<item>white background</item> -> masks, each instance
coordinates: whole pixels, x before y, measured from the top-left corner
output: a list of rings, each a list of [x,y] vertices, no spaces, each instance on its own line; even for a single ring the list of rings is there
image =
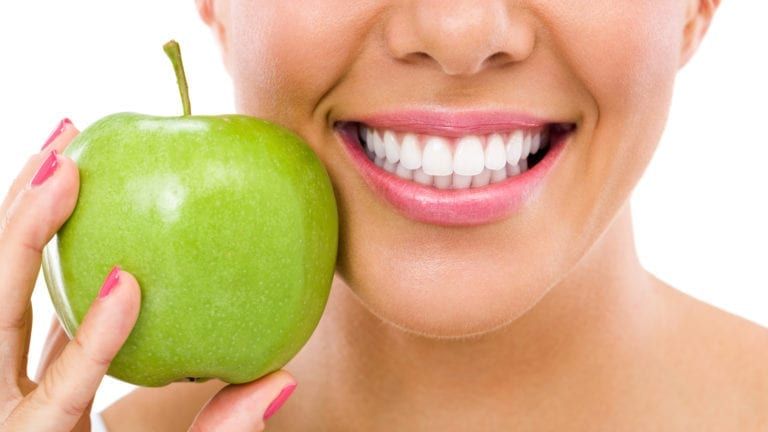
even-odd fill
[[[699,53],[679,75],[669,123],[656,156],[634,194],[633,201],[638,248],[643,264],[664,280],[690,294],[763,325],[768,325],[768,230],[768,135],[763,129],[768,121],[768,68],[766,44],[768,40],[768,1],[724,1]],[[81,128],[111,112],[132,111],[161,115],[176,115],[180,109],[173,74],[160,46],[171,37],[181,41],[191,90],[193,111],[198,114],[233,112],[231,88],[212,36],[199,20],[192,0],[76,1],[23,1],[4,2],[0,11],[0,188],[4,192],[29,154],[37,150],[61,117],[68,116]],[[41,277],[32,299],[36,314],[30,358],[35,366],[53,312]],[[132,387],[107,377],[94,406],[99,411]]]

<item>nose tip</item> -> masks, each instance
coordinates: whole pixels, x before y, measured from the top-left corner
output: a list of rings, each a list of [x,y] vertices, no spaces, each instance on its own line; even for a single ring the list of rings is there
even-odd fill
[[[414,2],[391,15],[387,27],[386,36],[388,49],[393,57],[408,63],[420,63],[438,66],[443,73],[454,76],[471,75],[490,67],[498,67],[523,60],[529,56],[534,46],[534,32],[521,16],[511,12],[503,1],[454,1],[423,0]]]

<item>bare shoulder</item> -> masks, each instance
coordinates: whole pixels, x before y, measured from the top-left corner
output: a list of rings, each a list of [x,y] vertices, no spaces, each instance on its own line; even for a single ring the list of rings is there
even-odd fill
[[[663,297],[666,310],[663,321],[668,337],[665,342],[672,365],[684,380],[687,396],[695,405],[724,418],[718,420],[738,422],[738,430],[768,430],[768,329],[750,321],[703,302],[679,291],[657,279],[659,291]]]

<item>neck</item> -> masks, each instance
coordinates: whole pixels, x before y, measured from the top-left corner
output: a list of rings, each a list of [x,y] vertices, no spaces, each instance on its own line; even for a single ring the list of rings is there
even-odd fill
[[[521,409],[544,392],[550,394],[558,388],[575,388],[573,380],[586,375],[591,380],[596,379],[589,371],[601,369],[606,358],[614,358],[645,336],[653,309],[649,278],[639,263],[635,253],[629,205],[625,205],[602,236],[569,274],[526,314],[509,325],[493,332],[463,340],[436,340],[410,334],[382,322],[368,311],[338,277],[334,284],[326,312],[316,334],[293,363],[291,370],[301,378],[321,381],[317,387],[333,388],[332,395],[321,389],[323,400],[340,398],[330,406],[346,407],[366,401],[365,406],[354,406],[355,412],[369,418],[380,418],[381,410],[424,413],[449,407],[466,410],[469,401],[505,401]]]

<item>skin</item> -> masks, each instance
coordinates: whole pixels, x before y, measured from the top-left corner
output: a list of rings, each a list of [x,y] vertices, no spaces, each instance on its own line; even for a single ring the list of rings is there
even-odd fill
[[[299,132],[327,166],[339,201],[341,236],[337,272],[326,312],[307,346],[281,371],[301,383],[290,400],[269,422],[270,430],[670,430],[765,430],[768,426],[768,331],[682,294],[642,269],[635,252],[628,198],[653,155],[666,120],[676,74],[695,52],[719,3],[715,0],[673,0],[608,2],[423,0],[410,2],[390,0],[293,2],[198,0],[199,12],[220,43],[224,63],[233,78],[238,111],[275,121]],[[466,109],[503,108],[576,123],[579,127],[538,195],[516,214],[500,222],[472,228],[450,228],[409,221],[378,198],[359,177],[332,130],[333,122],[403,107]],[[203,385],[176,384],[160,389],[139,389],[105,411],[105,419],[112,430],[184,430],[191,424],[199,408],[224,385],[212,381]],[[219,403],[219,413],[242,397]]]
[[[718,1],[669,0],[641,2],[486,1],[318,1],[312,6],[265,1],[199,0],[198,8],[220,43],[223,59],[234,83],[238,111],[282,123],[302,134],[328,167],[340,203],[341,241],[337,275],[325,316],[310,342],[286,368],[302,384],[292,399],[270,423],[274,430],[757,430],[768,428],[768,372],[758,360],[768,356],[768,335],[764,329],[687,297],[644,271],[635,254],[628,198],[653,154],[665,124],[676,72],[689,60],[704,35]],[[578,130],[539,196],[518,214],[496,224],[461,229],[419,224],[403,217],[367,189],[332,132],[332,123],[380,111],[424,105],[457,109],[500,107],[578,123]],[[119,424],[121,410],[142,406],[141,397],[157,392],[140,390],[107,412]]]

